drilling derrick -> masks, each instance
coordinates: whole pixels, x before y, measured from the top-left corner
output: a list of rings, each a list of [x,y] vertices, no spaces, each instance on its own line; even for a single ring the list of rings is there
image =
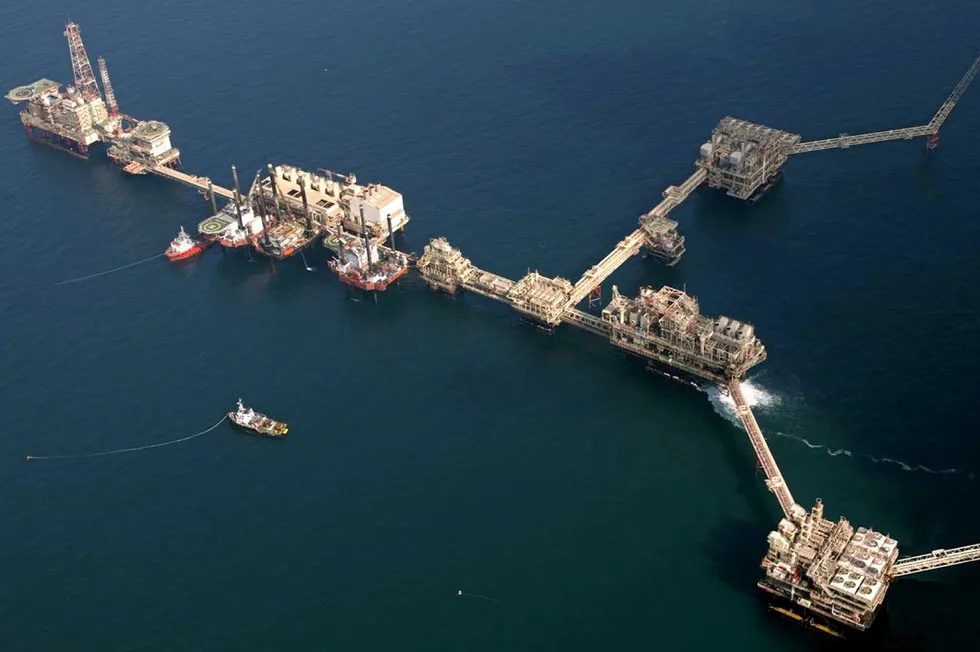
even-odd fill
[[[98,65],[105,93],[105,99],[110,119],[118,118],[119,114],[119,109],[112,87],[104,58],[100,56],[98,59]]]
[[[74,23],[67,23],[64,35],[68,39],[76,89],[86,101],[101,98],[100,92],[81,37],[78,25]]]

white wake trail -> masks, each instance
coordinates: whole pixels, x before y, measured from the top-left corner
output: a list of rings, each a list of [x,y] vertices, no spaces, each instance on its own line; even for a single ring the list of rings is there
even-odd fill
[[[812,450],[821,450],[831,457],[843,456],[854,459],[865,459],[876,464],[888,464],[896,466],[907,472],[920,472],[939,475],[960,474],[967,475],[972,481],[974,474],[966,470],[954,468],[936,469],[920,464],[909,463],[888,457],[880,457],[864,453],[857,453],[845,448],[833,448],[824,444],[815,443],[801,436],[774,430],[774,436],[793,440],[804,445]],[[783,402],[781,396],[766,389],[750,380],[741,381],[741,389],[750,407],[765,411],[777,407]],[[736,414],[734,400],[719,388],[713,387],[705,390],[716,411],[741,429],[742,425]]]

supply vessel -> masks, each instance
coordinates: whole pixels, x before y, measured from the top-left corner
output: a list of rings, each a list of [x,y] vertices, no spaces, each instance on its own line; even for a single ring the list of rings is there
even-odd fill
[[[256,412],[251,408],[246,408],[243,404],[239,397],[236,411],[227,413],[229,420],[235,425],[252,434],[274,437],[284,437],[288,431],[288,427],[286,423],[274,420],[263,414]]]

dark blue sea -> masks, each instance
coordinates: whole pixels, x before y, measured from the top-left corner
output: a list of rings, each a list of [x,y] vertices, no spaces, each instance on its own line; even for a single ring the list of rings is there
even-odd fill
[[[825,639],[772,616],[755,585],[779,505],[764,487],[747,440],[722,398],[647,374],[594,336],[561,328],[552,338],[525,327],[505,308],[473,295],[448,300],[411,278],[373,300],[353,300],[326,267],[327,251],[270,268],[216,250],[181,266],[160,259],[78,283],[53,285],[160,254],[181,225],[193,229],[209,212],[201,195],[159,178],[126,176],[99,154],[87,163],[25,140],[15,108],[4,102],[0,131],[0,342],[0,648],[6,652],[351,650],[819,650]],[[515,279],[531,269],[575,279],[608,251],[671,186],[689,176],[698,150],[720,118],[730,114],[816,139],[926,123],[980,50],[980,4],[973,0],[788,1],[396,0],[262,3],[41,1],[0,6],[0,86],[3,92],[41,77],[72,81],[64,21],[78,21],[92,62],[104,55],[123,112],[168,123],[187,170],[229,185],[231,163],[247,176],[268,162],[352,172],[402,191],[411,220],[402,246],[418,254],[431,237],[445,236],[481,267]],[[797,501],[824,498],[828,515],[891,533],[907,555],[980,541],[976,378],[980,363],[980,87],[973,86],[952,114],[933,153],[919,140],[800,155],[771,194],[750,208],[705,188],[674,212],[689,250],[675,269],[637,257],[611,279],[627,295],[642,285],[687,287],[705,309],[755,323],[770,356],[746,381],[759,419]],[[963,566],[896,582],[871,650],[970,650],[978,635],[980,567]],[[214,424],[238,398],[291,424],[286,442],[247,437],[227,426],[182,444],[105,457],[25,461],[25,455],[63,455],[135,447],[191,435]]]

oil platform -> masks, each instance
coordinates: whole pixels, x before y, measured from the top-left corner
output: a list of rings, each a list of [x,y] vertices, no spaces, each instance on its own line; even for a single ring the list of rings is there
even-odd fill
[[[404,229],[410,220],[404,208],[404,200],[400,193],[379,183],[359,185],[354,174],[344,175],[324,169],[317,170],[320,174],[308,172],[293,166],[269,164],[265,178],[258,179],[256,191],[269,205],[278,204],[283,213],[301,217],[307,221],[307,228],[325,233],[345,231],[360,237],[365,228],[373,244],[383,244],[396,232]]]
[[[929,123],[919,126],[805,142],[796,134],[730,117],[723,118],[699,151],[694,172],[680,184],[663,190],[663,197],[609,253],[575,282],[530,271],[517,281],[478,268],[443,237],[430,240],[415,266],[430,288],[454,295],[462,289],[506,304],[539,329],[549,333],[564,323],[605,338],[614,346],[642,360],[650,368],[672,377],[721,386],[733,401],[765,479],[766,488],[774,494],[784,515],[769,536],[759,587],[783,604],[774,608],[797,621],[840,637],[844,631],[865,630],[871,625],[892,583],[901,577],[980,560],[980,543],[901,558],[896,539],[867,527],[854,528],[847,519],[828,520],[819,497],[809,512],[796,502],[741,391],[741,380],[767,356],[752,324],[725,316],[702,316],[698,301],[684,290],[640,288],[638,297],[624,297],[613,285],[611,301],[597,315],[577,308],[587,298],[589,309],[602,302],[602,282],[641,250],[673,266],[685,252],[685,241],[670,213],[704,183],[742,201],[755,202],[782,177],[782,168],[791,155],[924,136],[928,150],[938,146],[940,128],[980,69],[978,56]],[[130,174],[153,173],[194,187],[210,196],[214,215],[201,223],[200,232],[233,246],[253,245],[274,259],[293,255],[322,235],[326,246],[338,252],[338,273],[351,273],[344,265],[356,264],[366,284],[379,257],[406,262],[411,258],[395,249],[393,234],[408,222],[400,194],[380,184],[358,186],[354,177],[320,169],[316,175],[290,166],[268,166],[243,199],[233,166],[234,191],[213,185],[209,179],[179,172],[179,152],[170,145],[170,128],[158,121],[138,121],[119,112],[103,59],[98,60],[106,98],[101,95],[75,23],[66,27],[76,84],[63,91],[58,83],[45,79],[12,90],[5,96],[15,104],[28,103],[20,118],[29,137],[85,158],[98,141],[110,145],[107,154]],[[219,212],[215,195],[234,200]]]
[[[588,297],[590,307],[601,301],[601,283],[643,247],[670,266],[682,256],[686,243],[668,214],[704,182],[738,199],[754,203],[782,177],[782,167],[792,154],[925,136],[928,150],[937,147],[939,129],[980,69],[979,56],[929,123],[923,126],[806,142],[797,135],[729,117],[723,118],[708,141],[701,146],[695,172],[680,185],[667,188],[660,203],[639,219],[639,228],[620,241],[610,253],[574,283],[559,277],[549,278],[534,270],[516,282],[476,267],[444,238],[432,239],[417,262],[418,272],[431,288],[453,294],[462,289],[508,304],[541,329],[550,332],[563,322],[607,338],[613,345],[645,361],[650,368],[719,385],[732,399],[766,479],[766,487],[776,496],[784,516],[768,538],[768,551],[760,563],[765,575],[757,586],[776,599],[775,609],[801,623],[834,636],[870,628],[892,582],[901,577],[968,562],[980,561],[980,543],[900,559],[896,539],[863,526],[856,529],[843,517],[836,522],[826,519],[820,498],[809,512],[794,500],[740,387],[745,374],[767,357],[752,325],[723,316],[713,319],[701,315],[697,300],[675,288],[641,288],[637,298],[625,298],[613,285],[611,302],[601,311],[601,318],[575,307]]]
[[[210,198],[213,214],[199,226],[201,237],[226,247],[246,246],[277,260],[300,253],[326,233],[344,234],[344,230],[359,237],[366,228],[372,242],[386,251],[385,242],[410,222],[401,193],[379,183],[359,185],[354,175],[341,175],[322,168],[317,175],[287,165],[269,166],[266,176],[257,175],[257,185],[243,198],[235,175],[235,190],[214,184],[209,178],[181,171],[180,151],[171,145],[171,128],[159,120],[140,120],[120,111],[104,58],[97,59],[103,89],[98,84],[77,24],[68,22],[65,29],[75,82],[63,90],[60,83],[45,78],[13,89],[4,96],[15,105],[25,104],[19,115],[27,137],[87,160],[94,145],[105,144],[107,157],[130,175],[152,174],[188,185]],[[218,196],[231,201],[219,211],[216,201]],[[364,228],[359,224],[359,214],[364,213]]]
[[[171,168],[179,165],[179,151],[170,145],[170,128],[160,121],[141,121],[120,112],[104,59],[100,57],[98,63],[105,92],[104,99],[96,80],[77,23],[67,23],[64,35],[68,41],[75,83],[62,91],[60,83],[44,79],[11,90],[4,97],[15,104],[27,103],[19,116],[28,137],[87,159],[92,145],[103,142],[109,145],[107,154],[129,172],[138,173],[151,168]]]

